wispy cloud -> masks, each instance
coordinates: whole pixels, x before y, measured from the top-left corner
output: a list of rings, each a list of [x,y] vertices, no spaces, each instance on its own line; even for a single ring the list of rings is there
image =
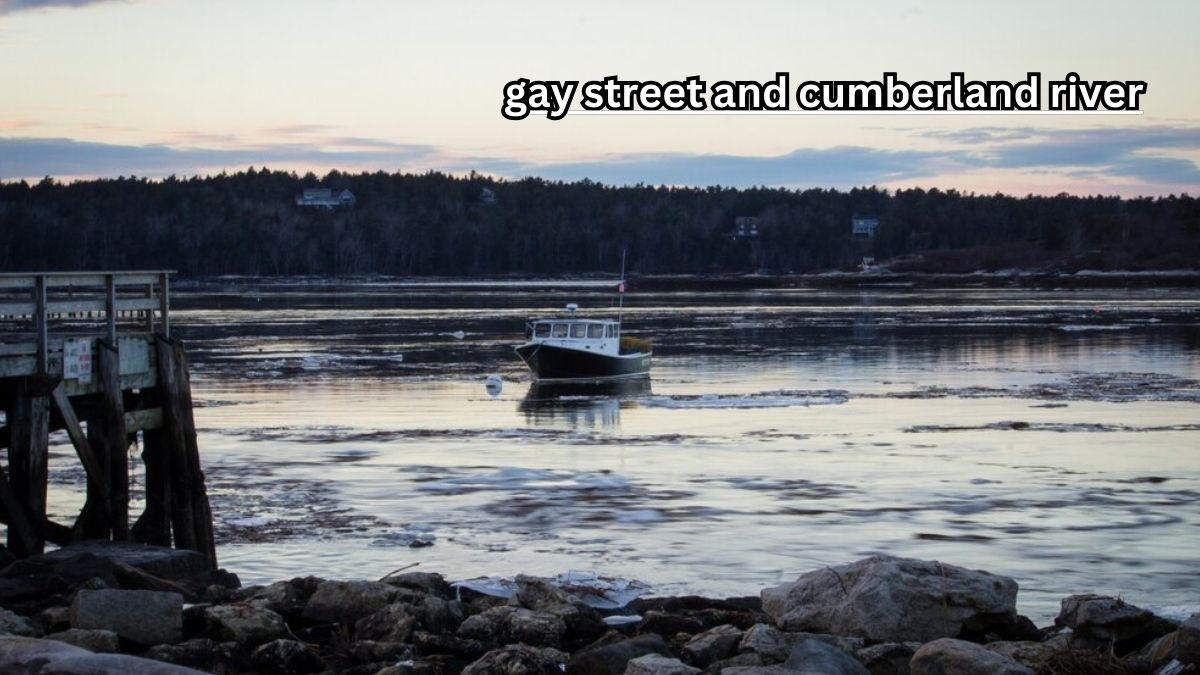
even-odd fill
[[[57,8],[75,8],[98,4],[104,4],[124,1],[126,0],[0,0],[0,14],[8,14],[25,11],[39,10]]]
[[[366,168],[402,168],[429,160],[435,151],[432,146],[394,144],[388,150],[366,151],[319,150],[307,144],[280,144],[232,149],[180,148],[163,145],[123,145],[88,142],[64,139],[0,138],[0,178],[36,177],[45,175],[73,177],[131,175],[153,177],[177,174],[187,175],[257,165]]]

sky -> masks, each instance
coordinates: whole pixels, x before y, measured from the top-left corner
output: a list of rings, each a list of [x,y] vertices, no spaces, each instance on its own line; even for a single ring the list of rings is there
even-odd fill
[[[1200,41],[1200,4],[1193,0],[945,2],[738,0],[568,2],[563,0],[405,2],[396,0],[0,0],[0,180],[209,174],[261,166],[292,171],[472,171],[504,178],[531,176],[621,184],[831,187],[941,188],[987,193],[1163,195],[1200,192]],[[1050,81],[1074,71],[1087,80],[1145,80],[1142,116],[942,115],[933,116],[571,115],[555,122],[539,115],[513,122],[500,115],[504,84],[511,80],[684,79],[768,80],[782,70],[793,80],[873,80],[892,70],[903,80],[942,79],[959,70],[972,79],[1020,80],[1033,71]]]

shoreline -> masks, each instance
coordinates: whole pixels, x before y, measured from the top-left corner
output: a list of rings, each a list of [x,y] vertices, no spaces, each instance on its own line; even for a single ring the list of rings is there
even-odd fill
[[[1022,675],[1082,672],[1172,675],[1200,670],[1200,612],[1187,617],[1162,617],[1113,597],[1088,594],[1065,596],[1053,624],[1039,627],[1016,611],[1018,583],[1009,577],[939,562],[879,555],[841,565],[820,567],[747,597],[654,596],[650,588],[635,581],[584,574],[448,582],[441,574],[405,567],[374,581],[301,577],[245,588],[227,570],[207,571],[198,552],[104,542],[88,542],[9,564],[0,574],[0,670],[4,672],[61,673],[56,663],[86,664],[96,673],[274,672],[396,675],[400,673],[632,673],[640,675],[707,673],[758,675],[815,672],[843,675],[1004,673]]]

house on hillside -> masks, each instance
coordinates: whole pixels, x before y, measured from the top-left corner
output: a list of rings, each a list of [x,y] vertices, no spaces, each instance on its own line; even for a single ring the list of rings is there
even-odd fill
[[[879,226],[879,219],[875,216],[860,215],[856,214],[851,217],[852,233],[854,237],[873,238]]]
[[[331,209],[339,207],[353,207],[356,202],[356,198],[350,190],[346,189],[337,190],[326,188],[307,188],[295,198],[295,203],[300,206],[307,206]]]
[[[730,235],[731,239],[757,239],[759,235],[759,218],[743,216],[735,218],[734,228]]]

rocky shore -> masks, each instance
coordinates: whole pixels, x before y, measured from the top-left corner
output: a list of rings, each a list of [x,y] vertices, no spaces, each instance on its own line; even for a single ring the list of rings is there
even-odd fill
[[[0,559],[0,673],[43,675],[58,673],[120,674],[233,673],[384,675],[467,673],[474,675],[575,674],[685,675],[690,673],[852,675],[1079,675],[1200,673],[1200,613],[1179,623],[1108,596],[1066,596],[1053,626],[1039,627],[1016,612],[1017,583],[1011,578],[937,562],[878,556],[839,566],[816,569],[793,581],[745,598],[639,597],[626,603],[597,602],[596,588],[525,576],[493,589],[450,583],[439,574],[413,570],[394,573],[379,581],[348,581],[306,577],[242,588],[234,574],[204,571],[198,554],[130,545],[90,544],[18,561]]]

